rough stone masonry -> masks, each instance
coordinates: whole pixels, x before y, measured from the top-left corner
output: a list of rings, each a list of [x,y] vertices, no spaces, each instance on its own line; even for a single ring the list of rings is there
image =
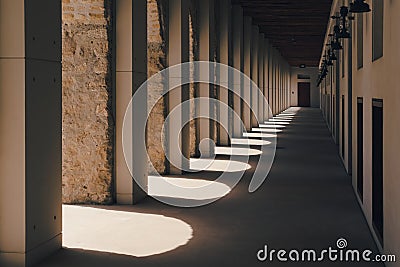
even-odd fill
[[[63,0],[63,25],[62,29],[63,43],[63,56],[62,60],[63,70],[63,203],[88,203],[105,204],[114,202],[113,168],[114,164],[114,133],[115,127],[113,111],[113,97],[112,41],[113,35],[112,0]],[[148,77],[153,75],[167,67],[167,28],[168,0],[147,0],[148,18]],[[151,112],[147,126],[147,148],[149,156],[149,173],[157,172],[161,174],[165,173],[167,169],[164,150],[165,134],[162,128],[165,121],[166,111],[165,99],[161,98]],[[194,5],[195,1],[191,0],[190,29],[190,58],[192,62],[198,58],[197,23]],[[195,122],[191,121],[190,139],[191,155],[195,154],[196,135]],[[148,88],[148,98],[159,98],[165,89],[161,86]],[[195,97],[195,85],[190,85],[190,98]],[[192,106],[190,117],[194,117],[195,110]]]
[[[97,0],[63,0],[62,24],[63,52],[62,58],[63,74],[63,89],[62,93],[63,101],[63,185],[62,190],[64,203],[111,203],[113,199],[113,185],[114,123],[112,111],[112,77],[111,72],[112,38],[111,1]]]

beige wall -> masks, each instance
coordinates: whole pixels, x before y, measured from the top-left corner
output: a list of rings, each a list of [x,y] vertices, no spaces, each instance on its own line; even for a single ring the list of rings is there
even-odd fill
[[[321,101],[320,105],[322,109],[325,119],[331,131],[335,141],[337,142],[339,154],[344,165],[347,171],[350,173],[352,172],[352,162],[350,146],[351,144],[349,128],[349,80],[351,77],[351,69],[349,69],[349,64],[352,64],[352,58],[348,58],[350,54],[349,50],[351,43],[351,39],[345,39],[341,41],[343,49],[335,52],[338,59],[339,60],[334,62],[334,66],[328,67],[329,72],[327,77],[323,81],[319,90],[321,93]],[[343,5],[342,1],[335,1],[331,12],[332,16],[339,12],[339,8]],[[333,32],[334,20],[330,20],[328,25],[329,33]],[[344,113],[344,128],[342,122],[342,113]],[[342,106],[342,98],[344,95],[344,106]],[[339,91],[335,90],[337,85],[339,85]],[[348,0],[344,4],[348,5]],[[327,36],[325,42],[328,43]],[[324,49],[322,53],[326,53]]]
[[[364,14],[364,67],[358,71],[356,66],[353,67],[353,82],[354,92],[353,105],[356,105],[356,97],[364,97],[364,203],[363,207],[369,222],[371,222],[372,196],[371,198],[372,178],[372,171],[371,167],[372,157],[372,98],[376,98],[383,99],[384,125],[383,149],[384,165],[384,248],[385,253],[394,253],[400,256],[400,210],[399,206],[400,200],[400,166],[398,163],[398,152],[400,148],[399,134],[400,130],[400,110],[399,105],[400,95],[398,83],[398,70],[400,55],[399,49],[400,45],[400,33],[397,25],[400,25],[400,19],[398,15],[400,11],[400,1],[384,1],[384,54],[382,58],[372,62],[372,13]],[[353,113],[353,128],[356,132],[356,113]],[[354,185],[356,183],[356,169],[353,176]],[[356,153],[354,153],[354,166],[356,166]],[[357,54],[353,53],[353,59],[355,62]],[[356,151],[356,143],[354,142],[353,151]],[[393,264],[387,264],[387,266],[396,266]],[[372,1],[367,1],[370,5]]]
[[[400,56],[400,33],[397,25],[400,25],[400,19],[398,15],[400,11],[400,1],[384,1],[384,46],[383,57],[375,61],[372,60],[372,12],[363,15],[363,36],[363,65],[362,69],[357,69],[357,48],[355,27],[353,27],[353,52],[352,59],[347,58],[348,45],[345,45],[345,62],[352,60],[352,85],[353,91],[352,104],[353,108],[352,117],[353,140],[352,145],[353,155],[352,171],[354,189],[357,190],[357,108],[357,97],[362,97],[364,102],[364,142],[363,146],[364,178],[364,199],[360,203],[373,233],[372,220],[372,98],[383,99],[384,124],[383,129],[383,150],[384,164],[383,168],[384,182],[384,233],[383,253],[400,255],[400,210],[399,206],[400,200],[400,166],[398,162],[398,152],[400,148],[399,134],[400,130],[400,108],[398,102],[400,98],[397,73]],[[340,93],[348,97],[347,77],[340,79]],[[348,150],[349,138],[346,130],[344,143]],[[348,114],[348,108],[346,104],[345,115],[347,126]],[[399,266],[394,263],[386,263],[387,266]],[[344,161],[347,167],[349,163],[346,157]],[[366,0],[370,4],[373,9],[372,0]],[[332,11],[336,10],[336,5]]]
[[[311,107],[316,107],[317,109],[320,105],[320,93],[316,83],[318,75],[318,68],[314,67],[301,68],[297,67],[292,67],[291,70],[291,84],[290,101],[290,105],[293,106],[297,106],[298,104],[298,82],[310,82],[311,85],[310,90],[310,101]],[[310,80],[299,80],[298,77],[299,74],[306,75],[310,76]]]

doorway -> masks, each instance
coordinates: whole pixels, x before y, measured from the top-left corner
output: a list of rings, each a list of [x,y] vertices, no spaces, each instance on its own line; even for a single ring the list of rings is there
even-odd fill
[[[310,83],[308,82],[299,82],[298,85],[298,106],[301,107],[310,107]]]
[[[359,196],[362,202],[363,202],[363,187],[364,183],[363,178],[364,180],[364,174],[363,170],[364,166],[363,162],[364,150],[364,136],[364,127],[363,116],[364,118],[363,111],[363,98],[358,98],[357,101],[357,187]]]
[[[384,197],[383,186],[384,185],[383,178],[383,101],[380,99],[373,99],[372,122],[372,189],[372,213],[373,225],[378,238],[382,246],[383,242],[384,225],[383,218],[384,214],[383,213],[383,201]]]

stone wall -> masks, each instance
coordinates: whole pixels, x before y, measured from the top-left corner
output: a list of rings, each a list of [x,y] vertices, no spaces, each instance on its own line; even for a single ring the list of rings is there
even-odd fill
[[[148,24],[148,73],[149,77],[166,68],[167,56],[167,47],[166,38],[167,34],[166,30],[167,26],[167,1],[161,0],[147,0]],[[165,132],[162,128],[165,121],[166,107],[164,100],[164,98],[161,98],[151,111],[147,125],[147,149],[149,157],[149,173],[151,174],[157,172],[163,175],[166,171],[166,157],[164,152]],[[158,99],[163,94],[164,88],[161,80],[158,86],[154,85],[148,88],[148,99]]]
[[[63,183],[62,190],[64,203],[111,203],[113,199],[113,169],[114,123],[112,113],[112,107],[111,44],[112,39],[111,0],[62,0],[62,21],[63,55],[62,59],[63,81],[63,89],[62,93],[63,103]]]
[[[219,115],[219,111],[217,103],[218,103],[218,87],[216,86],[217,80],[217,74],[215,71],[214,76],[214,83],[211,90],[210,97],[211,98],[213,98],[217,101],[214,101],[215,104],[211,106],[211,108],[210,112],[214,119],[211,123],[212,125],[211,132],[212,138],[216,143],[218,140],[218,127],[217,127]],[[218,11],[219,13],[218,1],[216,1],[215,4],[214,12],[214,16],[215,28],[213,36],[211,37],[213,42],[212,50],[213,56],[212,61],[214,62],[218,62],[218,41],[219,24],[215,22],[219,21],[218,20]]]
[[[162,70],[167,67],[167,2],[163,0],[148,0],[148,71],[149,77]],[[167,171],[166,164],[167,164],[163,147],[165,147],[165,132],[161,130],[165,121],[166,111],[166,106],[165,99],[161,98],[151,112],[148,122],[147,133],[148,131],[147,145],[148,153],[150,158],[149,167],[150,174],[156,172],[163,174]],[[195,1],[191,1],[189,22],[190,48],[190,61],[194,61],[198,60],[198,48],[197,27]],[[190,121],[190,151],[192,157],[196,154],[196,125],[194,120]],[[159,98],[164,89],[160,80],[160,86],[154,86],[148,89],[148,95],[149,99]],[[190,84],[190,98],[194,98],[196,86],[195,84]],[[195,108],[192,104],[191,111],[191,120],[195,115]]]
[[[198,61],[199,57],[198,34],[198,28],[197,15],[196,0],[192,0],[190,4],[189,13],[189,53],[190,53],[189,57],[191,62]],[[196,140],[197,136],[196,131],[196,121],[194,118],[196,115],[196,110],[195,106],[191,101],[190,128],[190,153],[191,157],[198,155],[198,151],[196,149]],[[190,98],[193,99],[196,97],[196,91],[198,87],[198,84],[192,83],[190,85]]]
[[[63,40],[63,172],[63,203],[88,203],[105,204],[114,202],[113,166],[114,162],[114,133],[112,75],[112,0],[62,0],[63,8],[62,18],[63,22],[62,32]],[[168,0],[148,0],[148,73],[149,77],[167,67],[167,28]],[[162,129],[165,120],[166,110],[165,99],[161,98],[151,112],[147,127],[147,147],[150,160],[149,165],[149,174],[157,172],[163,175],[166,171],[166,160],[164,151],[165,133]],[[198,43],[195,1],[192,0],[190,18],[190,61],[198,60]],[[196,122],[190,121],[190,150],[192,156],[196,154]],[[161,80],[160,85],[148,88],[148,99],[160,98],[164,90]],[[192,84],[190,88],[190,97],[195,98],[196,85]],[[191,117],[195,116],[195,110],[192,106]]]

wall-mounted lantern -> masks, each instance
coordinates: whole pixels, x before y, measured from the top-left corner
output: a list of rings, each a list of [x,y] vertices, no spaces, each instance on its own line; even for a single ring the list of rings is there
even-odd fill
[[[356,0],[352,3],[350,3],[350,12],[353,13],[366,13],[371,11],[370,7],[366,2],[365,4],[365,0]]]
[[[332,16],[332,19],[336,19],[337,23],[335,27],[335,37],[341,39],[345,39],[352,38],[348,29],[350,28],[350,21],[355,19],[351,16],[348,16],[349,12],[349,8],[343,5],[340,9],[340,15]]]

